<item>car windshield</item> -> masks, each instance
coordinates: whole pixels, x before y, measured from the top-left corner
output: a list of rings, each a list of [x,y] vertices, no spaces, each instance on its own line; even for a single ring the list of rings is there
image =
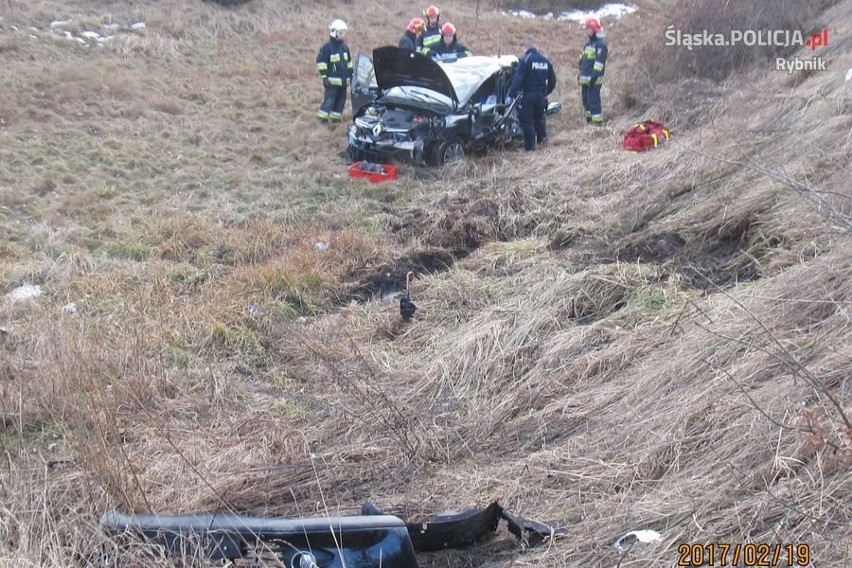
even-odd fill
[[[513,56],[494,57],[482,56],[471,56],[451,62],[437,62],[449,79],[458,98],[460,106],[464,106],[487,79],[496,73],[502,68],[510,66],[517,62],[517,58]],[[415,101],[426,105],[442,107],[448,113],[453,107],[453,101],[448,97],[427,87],[409,86],[397,86],[389,89],[384,93],[384,98],[408,101]]]

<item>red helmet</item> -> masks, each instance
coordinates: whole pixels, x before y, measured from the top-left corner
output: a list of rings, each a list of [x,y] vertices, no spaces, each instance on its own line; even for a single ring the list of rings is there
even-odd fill
[[[442,26],[441,30],[441,34],[444,35],[455,35],[456,31],[456,30],[455,26],[451,23],[447,22]]]
[[[429,5],[425,11],[424,10],[424,15],[431,19],[437,19],[440,14],[438,7],[434,5]]]
[[[587,30],[591,30],[597,33],[603,30],[601,23],[598,17],[594,16],[585,17],[584,26]]]
[[[422,18],[418,17],[413,17],[410,21],[406,29],[411,32],[416,34],[420,32],[424,28],[426,24]]]

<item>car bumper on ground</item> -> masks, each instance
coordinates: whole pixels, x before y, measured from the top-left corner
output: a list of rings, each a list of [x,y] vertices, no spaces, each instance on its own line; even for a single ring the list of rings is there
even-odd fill
[[[384,139],[378,139],[358,133],[356,127],[352,126],[347,137],[351,156],[355,156],[359,154],[376,159],[380,157],[393,161],[421,161],[424,156],[424,145],[422,140],[405,141]]]

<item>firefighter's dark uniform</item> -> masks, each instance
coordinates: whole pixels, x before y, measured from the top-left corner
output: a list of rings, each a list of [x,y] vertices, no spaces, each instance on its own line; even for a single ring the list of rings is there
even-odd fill
[[[601,95],[601,87],[603,83],[608,49],[604,37],[606,32],[600,31],[590,37],[585,45],[579,63],[579,73],[578,82],[581,88],[581,98],[587,122],[599,125],[603,122]]]
[[[349,48],[343,40],[332,37],[320,48],[316,60],[317,69],[321,77],[325,88],[324,97],[317,115],[322,121],[341,121],[346,99],[347,85],[352,76],[353,68]]]
[[[417,51],[417,46],[418,38],[416,34],[410,30],[406,30],[400,40],[398,46],[400,48],[407,49],[411,51]]]
[[[436,60],[443,61],[453,61],[459,58],[471,56],[472,52],[467,47],[460,43],[454,34],[453,40],[450,44],[446,44],[443,39],[434,47],[428,52],[429,56]]]
[[[441,23],[439,18],[433,27],[428,21],[421,35],[418,39],[418,47],[420,52],[426,55],[431,55],[430,51],[442,44]]]
[[[523,91],[523,97],[517,104],[518,116],[524,136],[524,144],[527,151],[535,150],[536,142],[540,144],[545,142],[547,138],[545,111],[547,106],[547,96],[554,90],[557,80],[554,68],[549,59],[542,54],[535,48],[529,48],[520,60],[508,93],[509,97],[517,97],[519,92]]]

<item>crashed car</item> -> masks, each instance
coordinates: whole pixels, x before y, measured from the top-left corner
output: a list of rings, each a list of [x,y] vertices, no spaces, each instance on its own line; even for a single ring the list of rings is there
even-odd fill
[[[516,56],[471,56],[452,61],[437,62],[426,56],[393,46],[387,46],[374,49],[372,58],[360,52],[356,59],[351,90],[353,121],[348,130],[348,155],[351,160],[424,162],[430,165],[439,165],[522,138],[516,107],[519,99],[511,100],[507,95],[518,61]],[[551,102],[546,111],[551,114],[561,110],[561,103]]]

